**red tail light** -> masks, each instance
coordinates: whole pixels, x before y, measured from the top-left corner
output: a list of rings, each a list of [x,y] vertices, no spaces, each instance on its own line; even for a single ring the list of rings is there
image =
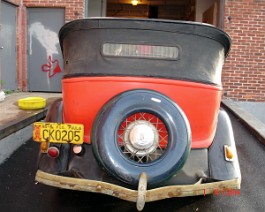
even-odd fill
[[[49,156],[53,158],[57,158],[59,155],[59,149],[57,147],[51,146],[53,147],[49,147],[48,152],[47,152]]]

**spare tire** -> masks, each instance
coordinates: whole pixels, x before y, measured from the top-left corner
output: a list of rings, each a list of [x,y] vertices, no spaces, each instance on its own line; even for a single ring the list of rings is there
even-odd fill
[[[178,105],[169,98],[164,95],[154,91],[148,90],[132,90],[120,94],[109,101],[100,111],[93,125],[92,134],[92,145],[94,154],[101,167],[110,175],[121,181],[131,185],[137,185],[141,173],[144,172],[148,175],[148,185],[156,185],[172,177],[176,172],[182,168],[189,154],[191,143],[191,132],[189,123],[184,113]]]

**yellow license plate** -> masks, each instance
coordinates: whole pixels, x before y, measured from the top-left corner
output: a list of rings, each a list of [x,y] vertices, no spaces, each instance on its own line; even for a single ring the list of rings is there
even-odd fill
[[[56,123],[40,122],[36,122],[34,123],[33,136],[33,140],[37,142],[44,142],[63,143],[82,144],[84,141],[84,126],[81,124],[68,124]]]

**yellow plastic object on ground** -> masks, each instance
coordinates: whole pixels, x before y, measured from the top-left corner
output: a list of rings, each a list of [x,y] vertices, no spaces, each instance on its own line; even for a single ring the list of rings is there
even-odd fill
[[[46,99],[45,99],[41,97],[26,97],[28,98],[23,98],[18,100],[18,107],[25,110],[30,110],[41,109],[46,107]]]

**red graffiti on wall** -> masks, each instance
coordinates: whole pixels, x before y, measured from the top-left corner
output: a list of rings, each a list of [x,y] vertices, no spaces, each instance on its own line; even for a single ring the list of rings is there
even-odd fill
[[[61,73],[62,72],[60,67],[58,59],[52,60],[52,57],[50,56],[49,55],[47,64],[43,64],[42,67],[41,66],[43,72],[48,72],[48,77],[50,78],[57,74],[57,73]]]

